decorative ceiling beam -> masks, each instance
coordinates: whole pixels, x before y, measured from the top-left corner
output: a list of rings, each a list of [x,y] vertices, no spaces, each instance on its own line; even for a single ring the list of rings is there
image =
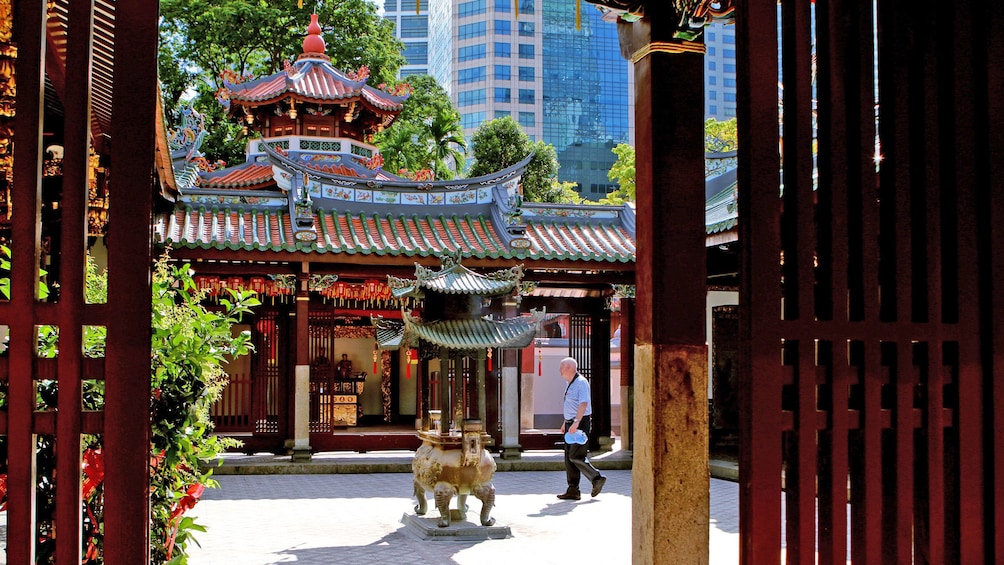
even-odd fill
[[[679,16],[679,22],[674,37],[679,40],[694,41],[700,39],[704,27],[715,21],[734,21],[735,5],[734,0],[674,0],[672,3],[676,12]],[[654,1],[663,4],[666,0],[586,0],[586,2],[594,5],[602,11],[616,19],[628,23],[636,22],[644,18],[646,5],[654,5]]]

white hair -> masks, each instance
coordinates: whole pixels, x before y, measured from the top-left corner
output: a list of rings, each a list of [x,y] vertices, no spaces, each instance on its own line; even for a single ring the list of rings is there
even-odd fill
[[[560,361],[560,365],[558,366],[562,366],[569,365],[573,371],[577,371],[578,364],[576,359],[572,357],[566,357]]]

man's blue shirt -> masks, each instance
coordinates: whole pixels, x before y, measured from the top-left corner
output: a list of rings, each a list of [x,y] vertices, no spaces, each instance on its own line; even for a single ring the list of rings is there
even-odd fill
[[[578,372],[568,386],[564,398],[563,411],[563,415],[566,420],[574,419],[576,417],[579,405],[584,402],[586,403],[586,409],[584,415],[591,415],[591,408],[590,389],[588,381],[583,377]]]

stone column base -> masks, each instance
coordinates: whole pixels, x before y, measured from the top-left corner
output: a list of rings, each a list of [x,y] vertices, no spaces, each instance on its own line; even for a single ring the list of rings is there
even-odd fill
[[[521,460],[521,446],[517,444],[518,445],[512,446],[503,446],[501,451],[501,455],[502,459],[507,460]]]
[[[312,450],[310,446],[296,446],[291,449],[291,462],[308,462],[312,460]]]

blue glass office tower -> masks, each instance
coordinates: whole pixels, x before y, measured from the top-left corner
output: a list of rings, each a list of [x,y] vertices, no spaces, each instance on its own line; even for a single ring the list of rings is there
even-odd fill
[[[581,4],[581,28],[576,27],[575,3],[537,0],[518,0],[518,15],[514,0],[429,0],[429,72],[446,89],[462,115],[462,124],[468,137],[485,121],[510,114],[531,138],[554,145],[560,165],[559,180],[574,182],[584,198],[599,199],[616,186],[606,176],[616,159],[611,150],[618,143],[633,144],[633,76],[629,62],[621,57],[615,23],[602,21],[602,14],[591,5]],[[401,0],[402,15],[409,0]]]
[[[602,20],[600,11],[586,5],[582,6],[580,26],[576,28],[575,2],[541,2],[543,10],[543,80],[541,84],[544,116],[543,139],[555,147],[560,162],[559,180],[579,183],[582,197],[596,200],[617,187],[606,174],[616,160],[611,150],[619,143],[633,144],[633,69],[621,55],[615,24]]]

